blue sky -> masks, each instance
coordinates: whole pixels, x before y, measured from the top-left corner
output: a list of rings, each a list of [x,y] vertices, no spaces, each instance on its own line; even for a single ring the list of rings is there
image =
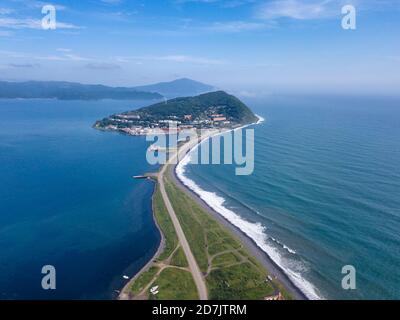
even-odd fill
[[[228,0],[87,0],[83,1],[61,0],[46,2],[31,0],[2,0],[0,4],[0,80],[61,80],[131,86],[186,77],[209,83],[242,95],[264,95],[274,93],[370,93],[391,94],[400,92],[400,1],[396,0]],[[344,30],[341,26],[341,7],[346,4],[353,4],[357,10],[357,30]],[[43,4],[54,4],[57,9],[57,30],[43,30],[41,26]]]

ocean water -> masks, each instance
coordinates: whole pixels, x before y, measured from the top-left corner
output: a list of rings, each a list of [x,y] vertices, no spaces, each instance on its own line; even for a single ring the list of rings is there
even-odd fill
[[[121,276],[135,274],[150,258],[158,247],[160,236],[152,220],[151,197],[154,185],[150,182],[135,180],[130,177],[154,169],[146,163],[145,152],[148,145],[144,138],[126,136],[118,134],[101,132],[91,128],[94,121],[114,113],[132,109],[146,102],[112,101],[85,102],[81,101],[32,100],[0,100],[0,299],[109,299],[126,282]],[[56,269],[56,290],[45,291],[41,287],[41,270],[44,265],[53,265]]]
[[[289,275],[292,281],[311,299],[400,299],[400,98],[374,97],[296,96],[286,97],[272,96],[261,100],[247,99],[247,104],[266,120],[262,123],[249,128],[255,128],[255,172],[249,176],[235,176],[234,165],[195,165],[189,163],[190,154],[178,168],[178,172],[186,183],[210,205],[251,237]],[[341,272],[344,265],[353,265],[356,270],[356,290],[343,290],[341,283],[344,276]]]

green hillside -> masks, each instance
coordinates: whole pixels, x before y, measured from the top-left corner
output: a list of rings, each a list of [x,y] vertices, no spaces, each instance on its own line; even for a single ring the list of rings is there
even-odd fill
[[[251,110],[242,102],[238,98],[223,91],[217,91],[215,92],[207,93],[192,97],[177,98],[120,114],[114,115],[99,121],[95,125],[96,128],[111,128],[115,130],[137,126],[148,127],[163,127],[166,120],[175,121],[182,125],[192,125],[197,127],[212,126],[233,126],[257,122],[257,118]]]

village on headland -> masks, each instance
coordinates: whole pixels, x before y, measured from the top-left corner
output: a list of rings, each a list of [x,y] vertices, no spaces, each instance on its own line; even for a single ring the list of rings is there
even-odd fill
[[[177,98],[162,102],[136,110],[112,115],[95,123],[94,127],[101,130],[121,132],[130,135],[148,135],[164,133],[167,134],[174,134],[182,130],[234,128],[241,125],[257,121],[257,119],[247,106],[235,97],[222,91],[218,91],[200,95],[195,97]]]
[[[107,125],[102,129],[112,131],[118,131],[130,135],[149,135],[162,133],[171,134],[176,133],[182,130],[191,129],[221,128],[229,127],[231,123],[224,114],[210,114],[207,119],[193,120],[193,115],[191,114],[184,115],[183,119],[176,116],[168,116],[164,119],[149,121],[149,119],[145,119],[142,120],[140,115],[132,115],[118,114],[110,117],[110,121],[115,123]]]

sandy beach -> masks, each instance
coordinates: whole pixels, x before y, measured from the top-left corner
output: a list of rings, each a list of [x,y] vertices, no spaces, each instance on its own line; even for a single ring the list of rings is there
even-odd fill
[[[179,188],[193,199],[205,210],[240,239],[246,249],[268,270],[270,274],[281,282],[284,286],[293,296],[296,300],[309,300],[306,296],[292,281],[288,276],[255,242],[255,241],[248,236],[241,230],[230,222],[217,212],[180,180],[176,172],[176,168],[179,163],[171,166],[168,173],[172,180]],[[202,138],[196,145],[188,147],[189,146],[184,146],[184,153],[190,152],[191,149],[198,147],[201,142],[212,137],[224,133],[222,132],[214,132]],[[265,120],[259,116],[259,121],[253,124],[259,124]],[[252,124],[233,129],[235,130],[242,129],[250,125]]]
[[[183,183],[176,174],[176,168],[179,163],[170,164],[168,170],[167,174],[176,185],[184,192],[188,195],[216,220],[237,236],[242,243],[245,249],[259,261],[273,277],[277,279],[292,295],[297,300],[307,300],[307,298],[301,290],[297,288],[286,274],[253,240],[237,227],[224,218],[222,215],[217,212],[194,192],[186,186]],[[129,288],[137,277],[151,266],[154,260],[159,256],[163,249],[164,245],[164,237],[158,225],[153,212],[153,219],[161,235],[161,241],[158,250],[145,266],[132,278],[128,282],[121,291],[118,299],[123,300],[130,299],[128,294]],[[187,154],[192,149],[196,147],[203,141],[215,135],[221,134],[221,132],[208,132],[196,143],[190,142],[182,146],[178,153],[180,157],[179,161],[182,161],[182,155]]]
[[[254,241],[238,228],[229,222],[206,203],[195,193],[183,184],[176,174],[176,164],[170,170],[170,175],[172,179],[178,187],[193,199],[205,210],[228,229],[232,232],[240,239],[244,246],[269,272],[274,278],[275,276],[293,296],[296,300],[307,300],[307,298],[299,288],[297,288],[289,278],[262,249],[258,247]]]

